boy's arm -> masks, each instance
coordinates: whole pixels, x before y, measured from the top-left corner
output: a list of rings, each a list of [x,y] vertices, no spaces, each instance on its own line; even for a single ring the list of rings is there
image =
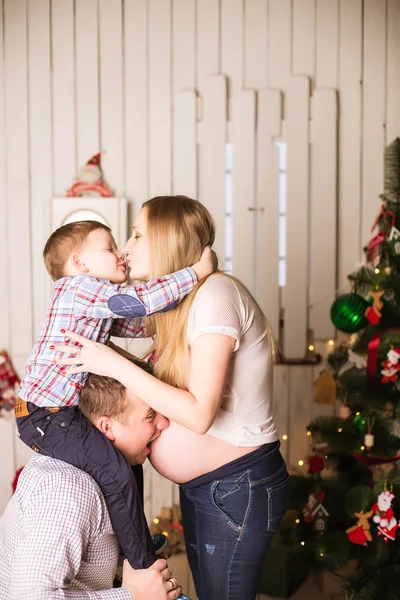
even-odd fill
[[[112,336],[126,338],[146,338],[151,337],[145,325],[145,319],[135,318],[115,318],[112,323],[110,334]]]
[[[176,306],[187,294],[191,292],[197,283],[197,277],[195,271],[191,268],[185,268],[173,274],[162,277],[155,281],[137,286],[132,285],[123,287],[106,281],[93,278],[89,276],[81,279],[76,288],[74,298],[73,312],[76,317],[97,318],[101,319],[127,317],[134,319],[141,318],[159,312],[170,310]]]

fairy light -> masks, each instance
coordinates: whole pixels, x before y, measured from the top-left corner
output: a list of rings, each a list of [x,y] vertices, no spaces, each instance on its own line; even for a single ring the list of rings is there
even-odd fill
[[[296,521],[296,524],[299,524],[300,523],[300,519],[296,519],[295,523]]]
[[[302,540],[300,544],[303,546],[305,546],[305,542],[303,541]]]
[[[356,412],[356,416],[359,416],[360,414],[360,412]]]
[[[328,345],[331,346],[335,345],[334,344],[334,339],[333,341],[332,339],[328,341]]]
[[[167,531],[164,531],[162,532],[164,536],[168,537],[168,535],[169,535]]]
[[[159,523],[159,519],[158,518],[154,518],[154,524],[158,525]]]
[[[285,442],[288,438],[289,437],[285,434],[283,435],[282,436],[282,440],[285,440]]]
[[[314,345],[310,344],[308,348],[310,352],[314,351],[315,348]]]
[[[320,552],[320,556],[323,557],[324,555],[324,553],[322,552]]]
[[[307,436],[311,436],[312,435],[311,431],[307,431]]]
[[[375,274],[379,274],[380,271],[379,268],[375,268]]]
[[[304,461],[303,460],[299,460],[298,463],[299,466],[303,466],[304,465]]]
[[[362,446],[359,448],[363,451],[366,449],[364,448],[366,447]]]
[[[338,428],[338,432],[341,433],[343,430],[343,428]]]

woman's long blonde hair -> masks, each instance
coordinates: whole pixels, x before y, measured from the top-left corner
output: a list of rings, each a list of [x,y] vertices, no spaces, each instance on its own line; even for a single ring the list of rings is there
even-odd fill
[[[146,213],[147,231],[152,269],[149,279],[154,280],[169,273],[172,273],[195,263],[199,260],[205,246],[214,244],[215,235],[215,224],[209,212],[199,201],[183,196],[162,196],[151,199],[143,204]],[[186,334],[189,312],[198,289],[205,282],[204,278],[174,310],[153,315],[147,319],[147,326],[150,334],[154,336],[154,342],[147,355],[155,353],[156,358],[155,375],[164,382],[183,388],[186,384],[189,362],[189,347]],[[270,325],[266,322],[268,336],[270,340],[272,353],[274,353],[275,345]]]

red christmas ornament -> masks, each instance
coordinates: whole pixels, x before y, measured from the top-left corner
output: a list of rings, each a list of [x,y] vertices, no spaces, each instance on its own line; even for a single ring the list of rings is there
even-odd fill
[[[365,312],[365,317],[366,317],[370,324],[375,325],[379,324],[381,317],[381,313],[377,313],[375,307],[373,306],[369,306]]]
[[[359,525],[349,533],[347,534],[348,536],[349,541],[356,544],[361,545],[367,546],[367,539],[366,532],[363,526]]]
[[[311,474],[319,473],[323,471],[325,467],[325,465],[324,461],[321,457],[317,456],[311,456],[308,460],[308,473]]]

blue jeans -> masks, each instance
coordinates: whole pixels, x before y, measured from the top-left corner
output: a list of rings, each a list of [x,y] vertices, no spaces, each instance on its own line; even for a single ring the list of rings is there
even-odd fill
[[[180,500],[187,555],[199,600],[255,600],[264,554],[270,543],[273,536],[278,530],[287,506],[289,478],[284,461],[279,450],[279,443],[269,444],[271,451],[266,454],[262,448],[250,454],[256,459],[246,469],[233,474],[210,481],[209,474],[180,486]],[[207,478],[206,484],[201,481]]]

